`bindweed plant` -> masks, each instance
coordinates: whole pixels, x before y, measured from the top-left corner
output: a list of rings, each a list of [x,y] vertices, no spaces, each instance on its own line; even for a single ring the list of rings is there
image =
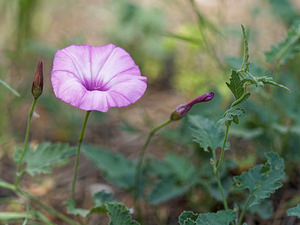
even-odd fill
[[[43,213],[51,213],[65,223],[73,225],[82,224],[89,224],[89,217],[93,214],[107,214],[110,218],[109,225],[129,225],[148,224],[144,219],[145,212],[141,206],[141,201],[147,201],[152,205],[157,205],[178,196],[185,194],[191,189],[204,185],[213,192],[212,186],[216,186],[218,190],[211,194],[223,203],[223,209],[216,212],[200,213],[185,210],[179,217],[179,225],[245,225],[244,218],[246,213],[267,200],[274,192],[280,188],[285,177],[285,170],[284,160],[275,152],[265,152],[265,162],[242,173],[238,176],[231,177],[226,171],[229,166],[225,159],[225,154],[229,154],[230,144],[228,138],[233,124],[238,125],[246,112],[245,104],[250,96],[252,87],[261,88],[270,85],[289,91],[287,87],[277,82],[270,76],[261,76],[252,72],[250,66],[247,35],[244,26],[242,26],[243,42],[243,58],[240,68],[232,69],[229,80],[226,84],[235,99],[217,122],[199,115],[189,115],[189,112],[195,104],[214,100],[214,92],[205,93],[189,102],[180,105],[172,112],[167,120],[150,131],[141,149],[137,160],[131,160],[112,152],[89,145],[82,145],[85,131],[90,114],[94,111],[106,112],[113,107],[123,107],[133,104],[142,97],[147,87],[147,78],[141,75],[139,68],[128,53],[123,49],[112,44],[98,47],[86,45],[73,45],[57,51],[55,55],[51,75],[52,86],[56,97],[69,104],[86,112],[81,130],[79,135],[77,147],[72,147],[67,144],[57,143],[43,143],[34,148],[29,143],[30,126],[35,107],[43,90],[43,63],[39,62],[34,78],[32,88],[33,102],[28,114],[27,126],[23,149],[16,151],[14,159],[17,165],[14,185],[0,179],[0,187],[10,190],[28,200],[26,212],[19,213],[13,212],[5,212],[0,214],[2,220],[14,220],[23,219],[23,224],[33,224],[36,220],[45,224],[53,224]],[[152,137],[160,130],[168,125],[186,118],[194,142],[209,156],[209,167],[199,173],[197,168],[184,158],[171,154],[167,155],[163,160],[151,159],[145,159],[147,147],[151,142]],[[44,203],[28,192],[22,186],[22,180],[25,175],[35,176],[39,174],[51,173],[51,167],[68,159],[75,154],[73,177],[71,187],[65,187],[70,194],[69,200],[65,202],[67,215]],[[76,182],[81,150],[99,168],[104,172],[104,176],[112,183],[132,194],[137,221],[133,219],[128,208],[114,199],[112,195],[103,191],[93,194],[94,205],[87,209],[83,209],[76,200]],[[299,206],[289,210],[287,214],[299,216]],[[284,57],[275,54],[269,54],[281,63]],[[239,195],[243,197],[237,200],[231,195]],[[16,94],[7,84],[2,83]]]

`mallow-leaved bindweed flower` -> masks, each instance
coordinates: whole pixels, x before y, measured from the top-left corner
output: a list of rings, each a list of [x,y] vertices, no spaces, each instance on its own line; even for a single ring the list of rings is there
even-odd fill
[[[54,92],[57,98],[71,105],[86,111],[91,111],[95,110],[103,112],[107,112],[112,107],[124,107],[134,103],[143,95],[147,87],[147,78],[141,75],[139,68],[128,53],[123,49],[112,44],[108,44],[103,46],[73,45],[67,47],[56,52],[53,63],[53,68],[51,74],[51,80]]]
[[[184,104],[182,104],[176,107],[176,109],[171,115],[170,119],[174,121],[174,120],[178,120],[184,117],[192,107],[195,104],[202,102],[206,102],[212,100],[214,96],[214,92],[210,92],[199,96],[191,101]]]

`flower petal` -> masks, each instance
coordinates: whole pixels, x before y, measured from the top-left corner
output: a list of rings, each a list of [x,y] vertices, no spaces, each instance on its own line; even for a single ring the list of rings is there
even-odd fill
[[[78,107],[80,106],[82,99],[86,91],[84,87],[80,82],[77,77],[76,77],[71,73],[67,71],[52,71],[51,75],[51,79],[54,92],[56,96],[60,99],[73,106]]]
[[[132,69],[135,70],[135,73],[131,75],[139,75],[140,77],[140,73],[139,69],[137,70],[136,71],[137,66],[136,65],[131,57],[126,51],[119,47],[115,47],[117,48],[114,48],[109,57],[101,69],[101,70],[98,75],[101,80],[103,85],[106,85],[114,76],[118,76],[123,74],[127,71]],[[114,66],[117,65],[119,66]]]
[[[147,78],[142,76],[123,75],[121,76],[117,76],[110,81],[107,85],[108,90],[107,91],[113,100],[113,102],[111,103],[113,107],[122,107],[127,106],[134,103],[135,102],[143,95],[147,87],[146,80],[147,82]]]
[[[79,107],[80,109],[88,111],[95,110],[103,112],[107,112],[108,110],[111,106],[108,100],[108,94],[107,92],[99,91],[87,91],[83,97],[82,102],[82,103]]]

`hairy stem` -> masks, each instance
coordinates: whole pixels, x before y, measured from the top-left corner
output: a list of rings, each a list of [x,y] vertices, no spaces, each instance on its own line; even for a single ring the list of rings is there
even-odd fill
[[[220,168],[224,160],[224,155],[225,151],[226,143],[228,137],[229,131],[229,124],[226,124],[226,128],[225,135],[221,151],[220,158],[218,162],[216,170],[218,171]]]
[[[219,174],[219,173],[218,169],[216,172],[215,170],[215,174],[217,181],[218,186],[223,202],[223,203],[225,210],[228,210],[228,206],[227,201],[225,196],[223,187],[221,181]]]
[[[30,109],[29,112],[27,121],[27,125],[25,137],[24,142],[23,150],[18,161],[17,166],[17,172],[15,178],[15,185],[17,188],[20,182],[20,181],[24,174],[20,173],[22,168],[24,156],[25,156],[28,149],[29,136],[30,132],[31,122],[34,110],[37,100],[38,99],[34,98]]]
[[[250,194],[249,195],[247,199],[246,204],[245,204],[240,216],[238,223],[238,225],[241,225],[243,220],[244,215],[246,211],[248,208],[248,206],[253,196],[254,195]]]
[[[142,168],[143,163],[146,149],[150,142],[154,134],[159,130],[169,124],[169,123],[173,121],[169,119],[151,130],[139,154],[137,168],[136,166],[135,182],[136,192],[134,196],[135,198],[135,203],[137,203],[137,200],[140,195],[140,183]],[[138,217],[142,217],[141,214],[141,210],[138,204],[136,204],[137,211],[140,216]]]
[[[216,166],[215,166],[214,170],[217,181],[218,186],[223,202],[225,210],[229,209],[228,208],[228,206],[226,198],[224,193],[224,189],[222,185],[219,172],[222,164],[224,160],[224,155],[226,143],[228,137],[229,129],[229,124],[226,124],[226,130],[224,140],[221,151],[220,157],[218,161]]]
[[[75,162],[74,171],[72,185],[72,199],[75,203],[75,189],[77,177],[77,174],[79,162],[80,150],[83,139],[86,126],[87,122],[89,116],[91,111],[87,111],[85,117],[83,125],[79,136],[77,149],[76,153],[76,157]]]
[[[171,121],[170,119],[168,120],[156,127],[152,129],[148,135],[148,136],[145,143],[144,144],[139,154],[137,167],[136,168],[135,185],[138,191],[136,197],[137,198],[139,194],[140,174],[141,176],[142,165],[144,160],[145,152],[154,134],[159,130],[170,123]]]
[[[53,208],[47,205],[42,202],[37,198],[33,196],[27,192],[19,188],[16,188],[15,185],[12,185],[3,181],[0,181],[0,187],[14,191],[17,194],[19,194],[26,197],[30,200],[34,202],[38,205],[43,209],[48,212],[54,215],[62,220],[67,223],[71,225],[78,225],[78,223],[67,217],[63,214],[57,211]]]

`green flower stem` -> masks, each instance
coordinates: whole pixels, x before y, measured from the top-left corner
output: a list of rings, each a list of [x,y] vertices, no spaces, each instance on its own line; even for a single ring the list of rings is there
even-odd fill
[[[15,184],[16,188],[17,188],[21,179],[24,174],[20,174],[22,168],[24,156],[25,156],[28,148],[29,135],[30,133],[31,122],[34,110],[37,100],[37,98],[34,98],[28,115],[27,125],[25,138],[24,143],[23,150],[20,157],[18,161],[17,167],[17,171],[15,179]]]
[[[67,223],[71,225],[78,225],[78,223],[67,217],[63,214],[57,211],[53,208],[49,206],[48,206],[42,202],[37,198],[33,196],[27,192],[19,188],[15,187],[15,185],[12,185],[3,181],[0,181],[0,187],[14,191],[17,194],[19,194],[26,197],[37,204],[38,205],[46,211],[54,215]]]
[[[72,185],[72,199],[75,203],[75,189],[77,177],[77,174],[79,162],[80,150],[83,139],[86,126],[87,122],[89,116],[91,111],[87,111],[85,117],[84,121],[80,134],[78,141],[78,145],[77,147],[75,163],[74,170]]]
[[[224,160],[224,155],[226,143],[228,137],[229,131],[229,129],[230,125],[228,124],[226,124],[226,128],[224,140],[221,151],[220,159],[219,159],[216,170],[218,171],[220,168]]]
[[[135,185],[138,191],[136,196],[135,197],[137,198],[139,194],[140,174],[141,175],[142,166],[144,159],[145,152],[154,134],[159,130],[169,124],[173,120],[169,119],[151,130],[139,154],[138,163],[136,168]]]
[[[134,200],[136,207],[137,213],[138,215],[137,216],[142,225],[143,224],[143,220],[142,211],[140,206],[137,201],[140,194],[140,184],[141,172],[145,154],[145,152],[154,134],[159,130],[167,125],[173,121],[170,119],[169,119],[151,130],[139,154],[137,168],[136,166],[135,182],[136,192],[134,195]]]
[[[248,208],[248,206],[253,196],[251,192],[251,195],[250,193],[247,199],[246,203],[241,213],[238,223],[238,225],[241,225],[242,223],[243,218],[245,213]]]
[[[226,198],[225,199],[224,189],[222,185],[219,173],[219,171],[224,160],[224,155],[226,143],[228,137],[229,129],[229,124],[226,124],[226,130],[224,140],[221,151],[220,159],[218,161],[214,171],[217,181],[218,186],[223,202],[225,210],[228,210],[228,206]]]
[[[218,186],[223,202],[225,210],[228,210],[228,206],[227,201],[225,197],[223,186],[222,187],[221,180],[219,175],[219,171],[216,171],[215,174],[217,181]]]
[[[61,213],[57,211],[53,208],[47,205],[42,202],[37,198],[24,191],[19,189],[18,192],[24,196],[25,196],[29,199],[34,202],[46,211],[56,216],[62,220],[68,223],[69,224],[74,225],[78,225],[78,223],[67,217]]]

